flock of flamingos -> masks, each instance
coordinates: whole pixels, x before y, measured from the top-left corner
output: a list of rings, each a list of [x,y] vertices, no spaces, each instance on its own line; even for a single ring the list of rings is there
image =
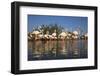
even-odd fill
[[[63,40],[70,39],[74,40],[79,39],[87,39],[88,37],[87,33],[83,35],[80,36],[79,32],[77,31],[70,32],[66,32],[64,31],[59,34],[58,35],[55,29],[54,32],[51,34],[49,34],[49,31],[45,31],[47,32],[44,34],[43,33],[36,30],[34,31],[33,31],[30,33],[28,33],[28,40]]]

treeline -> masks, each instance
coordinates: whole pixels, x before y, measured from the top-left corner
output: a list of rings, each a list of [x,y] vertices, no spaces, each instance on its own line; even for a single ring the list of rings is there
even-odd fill
[[[43,33],[44,34],[48,33],[47,32],[47,30],[49,34],[55,33],[54,32],[54,31],[58,34],[59,34],[65,29],[60,25],[56,24],[52,24],[46,25],[43,24],[41,25],[34,28],[33,27],[33,31],[37,31],[36,30]]]

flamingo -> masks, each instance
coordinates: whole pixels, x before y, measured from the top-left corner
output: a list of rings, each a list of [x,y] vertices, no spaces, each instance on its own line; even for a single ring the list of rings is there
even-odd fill
[[[38,31],[34,31],[31,33],[33,37],[35,34],[35,37],[34,37],[36,41],[38,39],[38,35],[41,33]]]
[[[79,33],[76,31],[73,32],[74,35],[72,36],[74,39],[78,39],[78,37]]]
[[[61,34],[59,35],[62,40],[64,40],[67,35],[67,33],[65,32],[61,32],[63,33],[59,33]]]
[[[52,32],[52,38],[53,40],[57,39],[57,36],[56,31],[55,29],[53,34]]]

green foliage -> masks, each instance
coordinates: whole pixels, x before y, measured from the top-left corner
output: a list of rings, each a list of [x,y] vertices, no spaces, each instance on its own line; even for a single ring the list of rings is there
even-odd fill
[[[46,34],[48,30],[49,34],[50,34],[54,33],[56,29],[57,36],[58,35],[65,29],[60,25],[56,24],[52,24],[46,25],[43,24],[39,26],[33,29],[33,30],[37,30],[43,33],[44,34]]]

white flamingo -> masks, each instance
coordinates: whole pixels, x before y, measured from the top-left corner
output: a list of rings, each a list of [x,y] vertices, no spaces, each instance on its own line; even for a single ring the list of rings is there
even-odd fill
[[[57,36],[56,31],[55,29],[53,34],[52,32],[52,39],[57,39]]]
[[[67,33],[65,32],[63,32],[59,34],[60,38],[64,40],[67,35]]]
[[[30,34],[35,35],[35,40],[39,39],[38,38],[38,35],[41,33],[38,31],[34,31]]]
[[[74,36],[73,37],[74,39],[78,39],[78,35],[80,34],[76,31],[73,32]]]

